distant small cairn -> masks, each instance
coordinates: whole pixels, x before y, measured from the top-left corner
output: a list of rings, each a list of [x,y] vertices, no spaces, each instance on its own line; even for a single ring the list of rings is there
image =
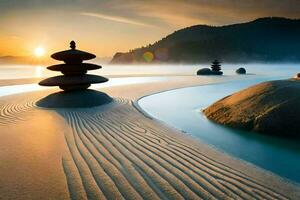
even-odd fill
[[[215,60],[212,62],[211,69],[207,68],[203,68],[197,71],[197,75],[221,75],[224,73],[221,70],[221,65],[219,61],[217,60]]]
[[[88,60],[92,59],[96,57],[95,55],[87,52],[81,51],[76,49],[76,44],[74,41],[70,41],[70,49],[65,51],[58,52],[50,56],[55,60],[64,61],[64,64],[53,65],[46,68],[53,71],[60,71],[63,75],[52,77],[44,80],[39,83],[39,85],[44,86],[59,86],[59,88],[65,91],[86,90],[91,84],[98,83],[103,83],[108,81],[108,79],[104,77],[95,75],[85,74],[90,70],[94,70],[99,69],[102,67],[97,65],[88,63],[83,63],[84,60]]]
[[[244,68],[238,68],[236,71],[237,74],[246,74],[246,69]]]

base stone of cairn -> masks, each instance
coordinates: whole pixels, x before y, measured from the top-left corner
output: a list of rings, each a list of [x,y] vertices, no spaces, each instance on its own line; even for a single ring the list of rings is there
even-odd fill
[[[63,75],[52,77],[44,80],[39,83],[39,85],[44,86],[57,86],[65,91],[70,91],[81,90],[89,88],[91,84],[108,82],[107,78],[101,76],[91,75],[86,74],[88,70],[93,70],[100,69],[101,66],[93,64],[87,63],[83,63],[84,60],[88,60],[93,59],[96,57],[95,55],[87,52],[81,51],[76,49],[76,43],[72,40],[70,44],[71,49],[69,50],[58,52],[50,56],[55,60],[64,61],[64,64],[53,65],[46,68],[53,71],[60,71]]]
[[[49,95],[43,98],[36,102],[36,105],[39,107],[52,109],[59,108],[87,108],[99,106],[107,104],[113,101],[113,100],[110,96],[105,93],[99,91],[88,89],[84,89],[86,90],[78,90],[70,92],[66,92],[62,91],[55,93]]]

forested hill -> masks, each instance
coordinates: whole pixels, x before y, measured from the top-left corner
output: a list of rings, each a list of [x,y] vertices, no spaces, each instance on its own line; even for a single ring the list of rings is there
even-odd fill
[[[110,63],[129,63],[158,62],[181,63],[201,63],[210,62],[216,58],[224,62],[300,62],[300,20],[295,20],[283,18],[272,18],[262,18],[246,23],[222,26],[197,25],[179,30],[156,42],[146,47],[138,48],[125,53],[116,53]]]

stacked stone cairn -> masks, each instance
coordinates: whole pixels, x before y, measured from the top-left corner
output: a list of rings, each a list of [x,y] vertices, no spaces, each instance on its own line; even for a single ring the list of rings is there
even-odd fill
[[[200,69],[197,71],[197,75],[221,75],[224,73],[221,70],[221,65],[219,61],[217,60],[216,60],[212,62],[211,69],[209,68],[204,68]]]
[[[219,61],[218,60],[214,60],[212,63],[211,68],[212,74],[215,75],[222,75],[223,73],[221,70],[221,65]]]
[[[101,66],[93,64],[87,63],[83,63],[84,60],[88,60],[93,59],[96,57],[95,55],[87,52],[81,51],[76,49],[76,44],[73,40],[70,43],[70,50],[63,51],[55,53],[51,56],[54,60],[64,61],[64,64],[53,65],[46,68],[53,71],[60,71],[63,75],[52,77],[44,80],[39,83],[39,85],[44,86],[59,86],[59,88],[65,91],[72,91],[83,90],[89,88],[91,84],[108,82],[107,78],[101,76],[91,75],[87,74],[87,71],[92,70],[100,69]]]

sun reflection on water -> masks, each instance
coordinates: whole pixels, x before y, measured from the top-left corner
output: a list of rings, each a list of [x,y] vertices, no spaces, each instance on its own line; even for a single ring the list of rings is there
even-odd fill
[[[35,68],[34,75],[36,78],[40,78],[43,77],[44,71],[44,67],[40,66],[38,66]]]

